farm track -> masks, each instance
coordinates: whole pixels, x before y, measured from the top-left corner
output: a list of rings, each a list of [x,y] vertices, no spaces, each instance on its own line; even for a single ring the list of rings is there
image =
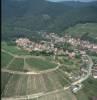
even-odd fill
[[[1,51],[6,53],[12,56],[16,56],[14,54],[3,49]]]
[[[37,56],[25,55],[19,55],[21,56],[17,55],[16,55],[10,52],[3,49],[1,51],[6,53],[16,58],[39,58],[43,60],[44,60],[46,59],[41,56]]]
[[[11,61],[10,60],[9,64],[7,64],[6,68],[8,68],[14,60],[15,58],[14,56]]]
[[[42,71],[36,72],[34,72],[30,71],[32,72],[27,72],[15,71],[3,68],[0,70],[3,72],[7,72],[11,74],[15,74],[24,75],[22,74],[27,75],[31,75],[35,74],[33,75],[38,74],[48,73],[54,71],[58,69],[60,65],[59,65],[55,68],[54,68]]]
[[[62,89],[64,88],[60,89],[59,89],[49,92],[46,93],[42,92],[30,95],[21,96],[17,97],[4,98],[1,99],[4,100],[26,100],[30,99],[37,98],[44,96],[50,95],[61,92],[63,91],[63,92],[71,87],[65,87],[67,88]]]
[[[6,72],[12,74],[25,75],[34,75],[39,73],[31,72],[26,72],[14,71],[6,69],[1,68],[3,69],[1,69],[2,72]]]

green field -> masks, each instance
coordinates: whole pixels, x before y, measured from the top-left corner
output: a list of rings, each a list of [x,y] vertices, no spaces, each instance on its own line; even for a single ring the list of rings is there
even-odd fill
[[[1,52],[1,66],[2,68],[7,66],[12,59],[13,57],[10,55],[4,52]]]
[[[30,59],[26,59],[27,64],[31,67],[33,68],[31,69],[38,70],[46,70],[47,69],[54,68],[58,65],[57,64],[50,62],[52,61],[45,60],[38,58],[28,58]]]
[[[63,90],[60,91],[52,94],[50,94],[43,96],[39,97],[38,100],[77,100],[75,96],[72,94],[70,90],[65,91]]]
[[[63,57],[59,57],[57,58],[58,60],[63,66],[61,69],[68,72],[78,71],[80,69],[80,65],[81,59],[73,58],[75,59],[70,59],[69,57],[65,56]]]
[[[27,80],[27,76],[23,75],[25,76],[19,75],[14,75],[14,73],[8,81],[4,88],[2,95],[3,96],[7,97],[14,96],[18,95],[16,96],[21,95],[25,95],[26,93],[25,89],[26,91]],[[23,83],[23,84],[22,85],[22,83]]]
[[[5,73],[1,72],[1,90],[3,94],[4,89],[12,75],[8,73]]]
[[[78,99],[79,100],[92,100],[90,99],[94,96],[97,96],[97,80],[92,78],[91,76],[89,79],[88,79],[84,82],[84,86],[82,90],[77,93],[79,94],[76,95]]]
[[[56,76],[60,82],[60,83],[64,88],[64,86],[68,86],[71,82],[68,77],[64,72],[65,71],[61,72],[60,69],[59,67],[59,69],[55,71],[56,75]]]
[[[2,49],[3,49],[15,55],[28,55],[30,53],[26,51],[21,49],[17,48],[17,46],[13,46],[9,45],[5,42],[2,42],[1,46],[2,44]]]
[[[15,70],[22,71],[24,66],[24,59],[22,58],[15,58],[12,63],[8,66],[8,69],[13,70]]]

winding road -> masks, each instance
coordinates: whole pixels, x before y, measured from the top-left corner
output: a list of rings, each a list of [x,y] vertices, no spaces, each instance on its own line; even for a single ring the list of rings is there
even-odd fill
[[[87,57],[89,64],[88,62],[88,67],[89,67],[87,75],[85,77],[81,77],[81,79],[71,84],[73,85],[77,85],[75,84],[81,83],[87,79],[88,79],[88,78],[91,74],[93,63],[92,59],[87,55],[84,55]]]

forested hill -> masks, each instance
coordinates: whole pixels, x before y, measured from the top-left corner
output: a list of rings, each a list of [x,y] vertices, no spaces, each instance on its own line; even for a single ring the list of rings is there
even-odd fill
[[[70,26],[74,25],[78,23],[95,22],[97,22],[97,4],[96,0],[95,2],[86,3],[70,1],[71,2],[58,2],[60,3],[51,2],[44,0],[2,0],[2,39],[6,39],[19,36],[18,32],[19,33],[23,35],[21,36],[26,36],[28,32],[30,36],[31,35],[34,35],[33,31],[38,31],[43,30],[51,32],[55,32],[57,33],[62,32],[62,31]]]

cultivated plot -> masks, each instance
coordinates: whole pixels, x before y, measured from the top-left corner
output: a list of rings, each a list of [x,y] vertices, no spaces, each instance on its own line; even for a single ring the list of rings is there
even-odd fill
[[[29,58],[27,59],[26,60],[27,63],[32,69],[38,71],[36,70],[40,71],[49,69],[54,68],[58,65],[50,61],[41,59],[39,58]]]
[[[6,67],[10,62],[13,58],[14,57],[4,52],[1,52],[1,66],[2,68],[6,68]]]

